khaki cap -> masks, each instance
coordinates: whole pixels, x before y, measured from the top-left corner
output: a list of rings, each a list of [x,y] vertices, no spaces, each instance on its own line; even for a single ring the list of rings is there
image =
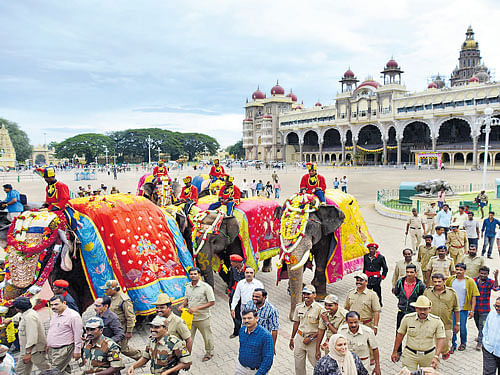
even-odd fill
[[[156,326],[162,326],[166,327],[168,326],[168,322],[167,318],[158,316],[157,316],[148,324]]]
[[[360,278],[365,281],[368,281],[368,276],[364,273],[360,273],[353,276],[356,278]]]
[[[429,299],[429,298],[423,295],[419,296],[416,302],[410,303],[410,305],[416,308],[430,308],[432,307],[432,303]]]
[[[326,296],[324,300],[325,303],[333,303],[338,304],[339,300],[339,299],[336,295],[330,294]]]
[[[156,301],[157,302],[151,303],[154,305],[165,305],[172,304],[174,300],[165,293],[160,293],[158,297]]]
[[[311,293],[316,293],[316,290],[314,286],[312,285],[305,285],[302,291],[302,293],[308,293],[313,294]]]

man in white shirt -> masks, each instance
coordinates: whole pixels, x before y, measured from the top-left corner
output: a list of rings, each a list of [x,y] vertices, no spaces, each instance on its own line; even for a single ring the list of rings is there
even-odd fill
[[[8,352],[9,348],[8,347],[4,345],[0,345],[0,374],[10,375],[15,373],[15,361],[13,357]]]
[[[443,227],[439,226],[437,226],[436,229],[436,233],[433,237],[432,244],[433,247],[434,245],[437,249],[440,246],[445,246],[446,244],[446,239],[445,230]]]
[[[464,223],[468,218],[468,217],[464,210],[465,210],[464,206],[459,206],[459,210],[454,216],[453,214],[453,218],[452,222],[457,224],[459,225],[459,229],[463,229],[463,225]]]
[[[243,181],[240,186],[241,193],[241,198],[248,198],[249,196],[249,184],[246,179],[243,179]]]
[[[256,288],[260,288],[264,289],[264,286],[262,282],[254,278],[255,273],[253,269],[247,266],[245,270],[245,279],[238,281],[233,297],[231,305],[231,313],[233,320],[235,317],[235,310],[238,303],[241,300],[242,307],[252,300],[253,293]]]
[[[467,237],[469,245],[474,245],[478,246],[478,239],[481,231],[480,224],[477,220],[474,219],[474,213],[469,211],[468,215],[468,219],[464,221],[463,226],[466,232]]]

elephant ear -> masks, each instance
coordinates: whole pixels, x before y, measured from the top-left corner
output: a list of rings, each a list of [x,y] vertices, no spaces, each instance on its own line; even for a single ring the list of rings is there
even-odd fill
[[[341,226],[345,219],[345,215],[342,210],[337,207],[332,205],[326,206],[321,206],[316,213],[320,220],[322,224],[322,229],[323,235],[329,235],[335,231]]]

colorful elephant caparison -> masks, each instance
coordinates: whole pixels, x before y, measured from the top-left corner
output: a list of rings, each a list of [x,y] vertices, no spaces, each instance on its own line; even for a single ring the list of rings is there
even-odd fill
[[[44,283],[60,278],[67,280],[70,285],[70,292],[76,300],[82,312],[96,299],[104,294],[101,288],[108,279],[116,279],[133,301],[136,314],[147,315],[154,312],[154,302],[159,293],[166,292],[177,304],[183,301],[185,284],[188,280],[186,273],[188,268],[194,265],[174,219],[144,197],[122,194],[77,198],[70,201],[71,205],[64,213],[43,211],[23,213],[11,226],[8,237],[7,256],[7,285],[2,291],[2,304],[9,304],[17,295],[35,295]]]

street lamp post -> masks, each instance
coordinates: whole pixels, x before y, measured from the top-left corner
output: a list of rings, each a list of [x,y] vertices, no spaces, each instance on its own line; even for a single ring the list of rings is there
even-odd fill
[[[161,149],[159,146],[157,150],[158,152],[158,161],[160,161]]]
[[[151,152],[152,140],[149,134],[147,139],[148,147],[148,162],[150,166],[151,163]]]
[[[108,164],[108,149],[105,145],[104,149],[105,153],[105,157],[106,165]]]
[[[485,128],[483,131],[485,134],[484,158],[483,165],[482,190],[486,190],[486,181],[488,156],[489,142],[489,135],[491,131],[491,126],[500,125],[500,119],[491,117],[494,112],[492,108],[488,106],[484,111],[485,116],[481,122],[485,124]]]

